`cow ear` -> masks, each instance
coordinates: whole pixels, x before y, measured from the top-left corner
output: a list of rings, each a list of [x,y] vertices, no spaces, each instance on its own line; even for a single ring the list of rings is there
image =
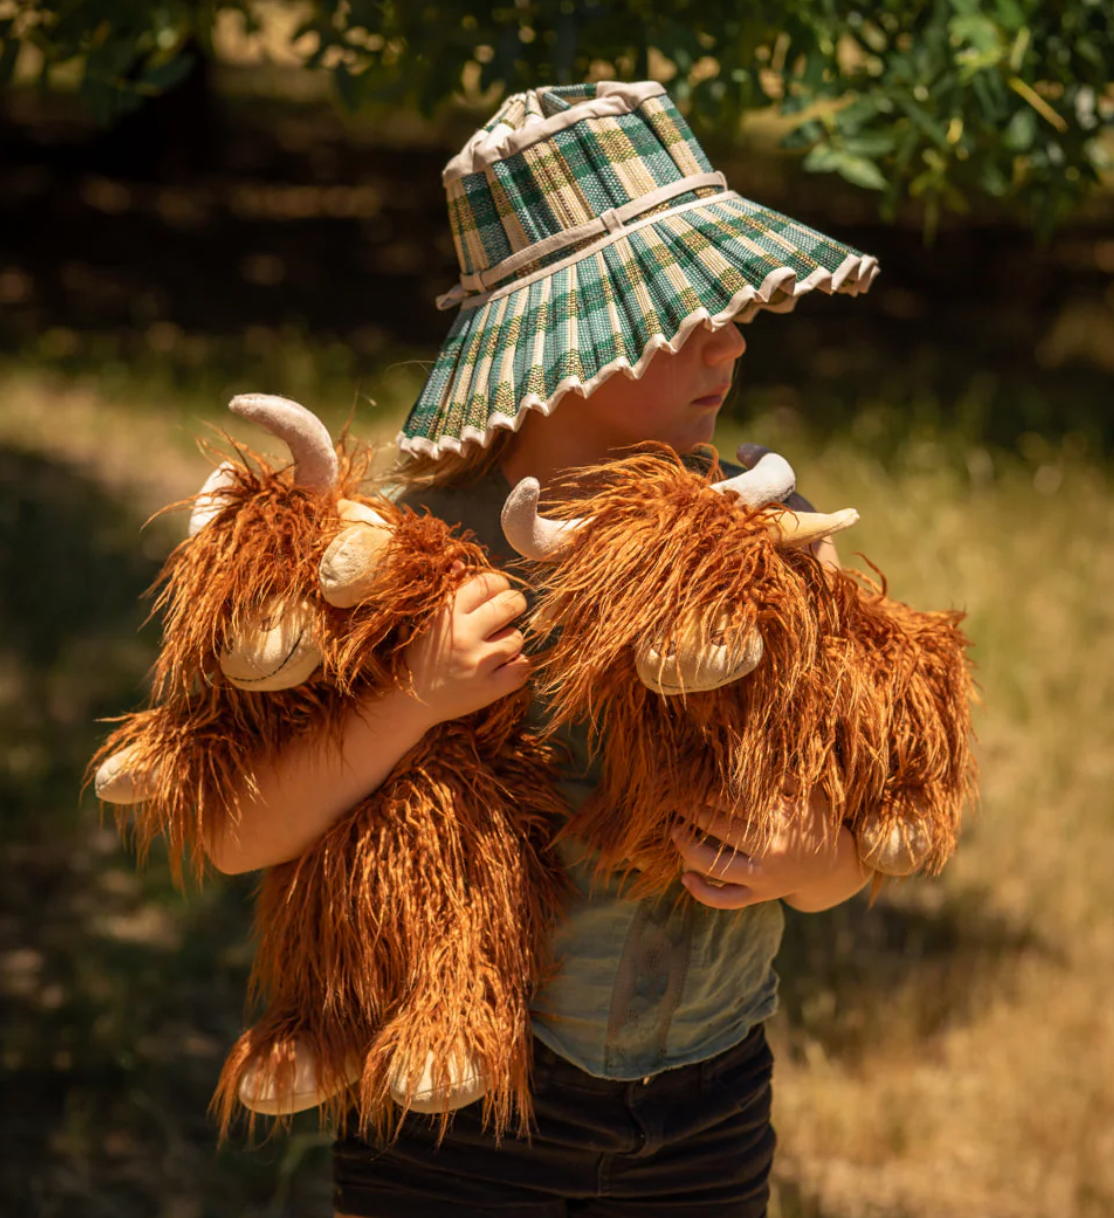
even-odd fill
[[[253,612],[227,640],[218,657],[220,669],[229,682],[239,689],[266,692],[289,689],[304,683],[320,665],[323,657],[314,637],[314,614],[311,604],[265,604]]]
[[[149,799],[155,786],[154,777],[137,766],[135,746],[129,746],[110,756],[99,766],[94,777],[94,789],[97,798],[103,802],[121,806],[129,806]]]
[[[865,865],[882,874],[897,877],[909,876],[923,869],[931,856],[934,847],[930,824],[927,819],[884,822],[877,816],[867,815],[854,827],[859,857]]]
[[[188,536],[192,538],[222,511],[228,503],[227,493],[236,483],[235,471],[237,467],[231,462],[225,461],[212,471],[195,497],[188,527]]]
[[[392,531],[386,520],[367,505],[343,499],[338,504],[341,519],[350,523],[330,544],[319,565],[319,582],[324,599],[336,608],[351,608],[371,595]]]

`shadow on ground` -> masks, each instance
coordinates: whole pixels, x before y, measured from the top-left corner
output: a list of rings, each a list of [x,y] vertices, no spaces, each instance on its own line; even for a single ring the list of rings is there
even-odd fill
[[[819,1045],[826,1058],[854,1065],[887,1046],[897,1029],[904,1042],[922,1046],[935,1036],[973,1020],[990,999],[1008,993],[1019,960],[1034,953],[1054,960],[1058,953],[1029,926],[1014,924],[993,910],[990,893],[975,889],[946,893],[922,885],[882,895],[871,908],[865,895],[816,917],[786,909],[786,932],[776,966],[781,980],[779,1018],[787,1030],[790,1052],[805,1055],[810,1045]]]
[[[158,523],[141,533],[142,520],[83,473],[39,455],[6,448],[0,454],[0,737],[4,742],[0,789],[5,815],[0,860],[0,992],[5,1012],[1,1193],[10,1212],[120,1218],[222,1214],[276,1216],[329,1209],[324,1144],[312,1122],[253,1156],[215,1156],[215,1128],[204,1112],[224,1054],[238,1033],[248,961],[249,883],[220,881],[184,897],[173,889],[161,857],[140,874],[111,827],[102,827],[92,800],[78,797],[85,762],[107,729],[97,718],[138,704],[157,635],[139,599],[172,543]]]

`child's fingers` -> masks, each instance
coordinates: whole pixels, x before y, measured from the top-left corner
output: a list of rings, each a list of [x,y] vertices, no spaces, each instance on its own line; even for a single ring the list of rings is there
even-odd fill
[[[759,899],[750,888],[742,884],[718,883],[707,879],[693,872],[686,872],[682,877],[682,882],[694,899],[708,907],[724,910],[736,910],[757,903]]]
[[[672,833],[672,839],[687,868],[713,880],[734,884],[744,883],[753,878],[758,866],[749,857],[718,841],[702,841],[687,829],[677,828]]]
[[[461,585],[456,594],[455,607],[458,612],[470,613],[498,594],[510,588],[510,582],[503,574],[488,570],[470,578]]]
[[[683,813],[685,821],[689,822],[704,833],[734,845],[738,845],[737,839],[745,832],[746,822],[737,811],[725,810],[718,806],[697,807]]]
[[[523,653],[524,638],[521,632],[513,627],[507,627],[485,640],[484,656],[480,666],[486,671],[491,672],[507,663],[516,659]]]
[[[485,650],[494,645],[499,645],[512,638],[516,640],[517,644],[515,651],[520,651],[524,645],[524,636],[521,630],[511,622],[505,625],[489,634],[484,641]]]
[[[520,616],[526,610],[526,599],[519,590],[508,588],[502,590],[468,613],[468,628],[475,632],[474,638],[489,639]]]
[[[495,670],[492,678],[498,690],[498,697],[503,697],[520,689],[529,678],[531,667],[529,660],[524,654],[520,653],[501,665]]]
[[[841,569],[842,565],[837,548],[831,537],[824,537],[810,546],[811,551],[821,564],[827,568],[835,570]]]
[[[711,807],[686,812],[680,819],[677,828],[678,832],[686,834],[694,840],[716,839],[713,845],[721,842],[726,850],[741,855],[752,855],[756,853],[757,842],[751,833],[748,823],[737,814],[728,814]]]

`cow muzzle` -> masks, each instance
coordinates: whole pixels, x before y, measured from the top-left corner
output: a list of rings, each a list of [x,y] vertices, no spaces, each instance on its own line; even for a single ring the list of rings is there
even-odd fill
[[[314,638],[313,615],[309,605],[265,606],[250,616],[237,631],[229,636],[219,658],[219,668],[232,685],[240,689],[255,691],[274,691],[292,688],[305,682],[322,662],[322,654]]]

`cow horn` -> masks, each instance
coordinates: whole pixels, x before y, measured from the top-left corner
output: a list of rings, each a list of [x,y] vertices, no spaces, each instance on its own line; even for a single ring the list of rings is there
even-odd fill
[[[233,463],[225,461],[212,471],[195,497],[188,527],[188,536],[192,538],[224,509],[226,500],[222,492],[235,484],[234,471],[236,467]]]
[[[544,561],[554,556],[559,548],[568,543],[583,524],[583,520],[553,521],[539,515],[540,484],[534,477],[523,478],[513,489],[504,504],[501,516],[502,527],[508,543],[522,556],[537,561]]]
[[[783,545],[804,546],[833,535],[853,526],[860,519],[858,511],[850,507],[830,514],[815,512],[798,512],[788,509],[781,512],[771,511],[768,529],[775,542]]]
[[[327,491],[335,487],[338,476],[338,460],[332,440],[326,427],[314,414],[296,402],[276,395],[264,394],[242,394],[233,398],[229,406],[232,412],[259,425],[286,443],[294,460],[294,477],[297,484],[319,491]]]
[[[747,508],[759,508],[773,502],[783,500],[794,491],[796,481],[794,472],[788,462],[776,453],[768,452],[763,455],[753,467],[732,478],[713,484],[712,489],[721,493],[734,491]]]
[[[769,514],[769,530],[776,542],[786,545],[804,546],[833,535],[856,524],[860,515],[853,509],[845,509],[833,514],[817,513],[811,503],[790,487],[787,494],[778,496],[778,507],[785,507],[785,512],[772,508]],[[749,471],[754,471],[762,463],[774,456],[779,463],[782,459],[763,447],[752,443],[742,443],[737,450],[737,460]]]

